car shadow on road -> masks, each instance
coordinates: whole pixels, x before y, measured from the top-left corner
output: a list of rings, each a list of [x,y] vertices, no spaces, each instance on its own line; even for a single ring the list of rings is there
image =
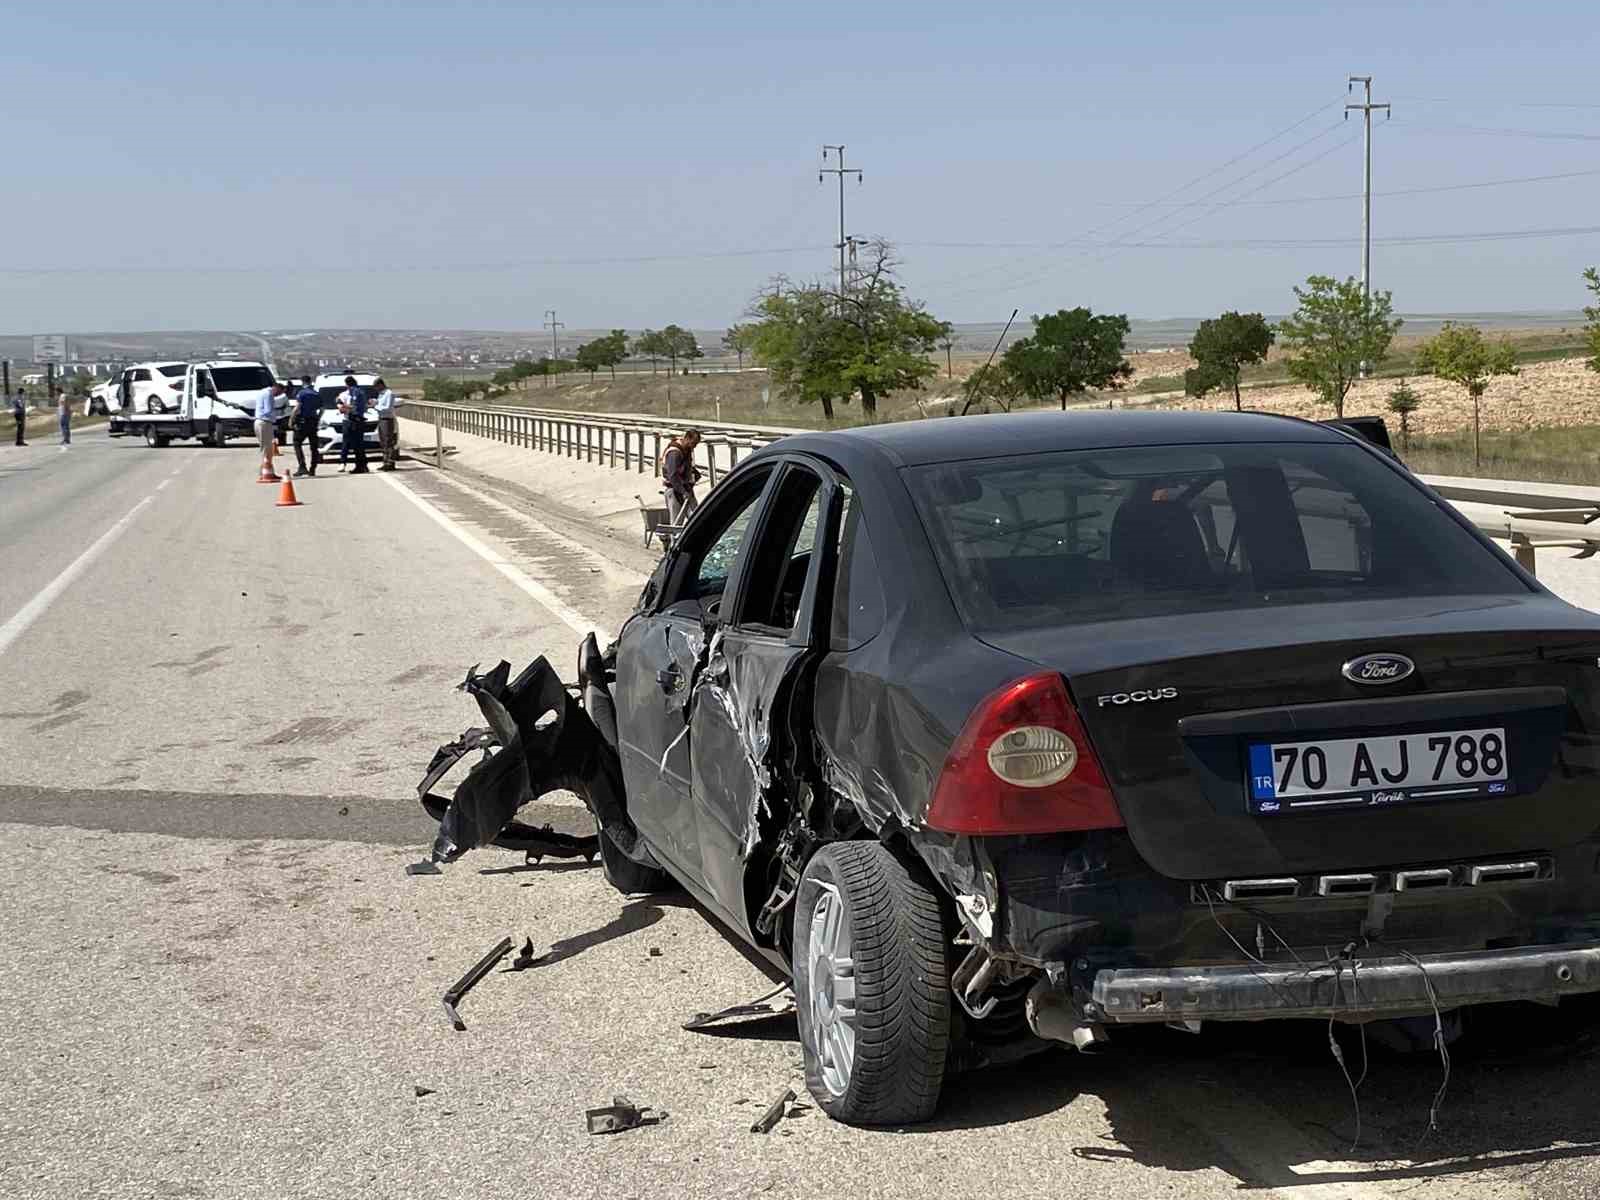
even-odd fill
[[[1550,1008],[1514,1004],[1468,1013],[1467,1035],[1450,1048],[1451,1068],[1435,1130],[1429,1130],[1429,1112],[1445,1076],[1437,1053],[1400,1054],[1380,1049],[1369,1038],[1365,1075],[1359,1091],[1360,1143],[1351,1091],[1329,1047],[1327,1024],[1316,1022],[1270,1022],[1213,1026],[1200,1036],[1160,1028],[1117,1032],[1110,1046],[1087,1057],[1061,1050],[953,1077],[934,1120],[895,1132],[911,1135],[987,1128],[1042,1118],[1086,1097],[1103,1107],[1111,1130],[1100,1142],[1070,1148],[1074,1157],[1179,1171],[1224,1170],[1249,1188],[1397,1182],[1468,1176],[1488,1169],[1531,1175],[1565,1159],[1600,1158],[1593,1097],[1600,1088],[1600,1002],[1588,1001]],[[1339,1043],[1354,1076],[1363,1074],[1359,1030],[1340,1026]],[[1235,1159],[1228,1146],[1248,1145],[1248,1164]]]
[[[689,902],[668,894],[634,899],[625,904],[616,916],[598,928],[554,941],[547,952],[535,959],[535,968],[545,968],[575,957],[585,951],[613,940],[651,927],[664,918],[664,908],[683,906]]]
[[[525,873],[541,873],[548,874],[590,870],[598,868],[599,864],[598,860],[588,861],[580,859],[568,860],[549,859],[542,862],[527,862],[502,867],[480,868],[477,874],[484,876],[511,875]]]

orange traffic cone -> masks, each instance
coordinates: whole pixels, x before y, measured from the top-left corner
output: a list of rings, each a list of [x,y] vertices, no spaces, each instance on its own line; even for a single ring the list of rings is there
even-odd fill
[[[269,463],[264,462],[256,482],[268,484],[278,482],[280,477],[275,472]]]
[[[299,506],[303,503],[297,499],[290,475],[286,472],[282,478],[282,485],[276,506],[281,507]]]

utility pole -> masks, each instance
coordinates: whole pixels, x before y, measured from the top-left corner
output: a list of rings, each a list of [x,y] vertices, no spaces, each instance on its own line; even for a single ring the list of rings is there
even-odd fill
[[[563,323],[556,320],[556,310],[552,309],[545,312],[544,326],[550,330],[552,339],[552,352],[545,376],[545,387],[549,386],[551,373],[555,362],[559,355],[557,336],[557,330],[565,327]]]
[[[839,278],[841,299],[846,292],[846,256],[848,240],[845,231],[845,195],[844,182],[847,175],[855,175],[859,185],[862,181],[862,170],[847,168],[844,161],[845,145],[826,145],[822,146],[822,156],[825,164],[831,152],[835,155],[836,167],[819,167],[818,178],[820,184],[825,174],[835,174],[838,179],[839,211]]]
[[[1373,110],[1382,109],[1388,119],[1391,110],[1388,103],[1376,104],[1372,102],[1372,77],[1351,75],[1347,81],[1347,95],[1358,82],[1364,86],[1364,101],[1359,104],[1348,103],[1345,107],[1345,120],[1351,111],[1359,111],[1363,114],[1364,128],[1363,240],[1362,269],[1363,302],[1370,300],[1371,287],[1370,264],[1371,229],[1371,121]],[[1364,361],[1360,370],[1363,377],[1367,376],[1367,365]]]

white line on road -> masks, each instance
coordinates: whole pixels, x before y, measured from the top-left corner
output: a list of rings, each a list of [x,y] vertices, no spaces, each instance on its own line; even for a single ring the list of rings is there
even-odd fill
[[[155,490],[158,492],[166,488],[172,481],[172,476],[170,476],[158,483]]]
[[[441,472],[436,474],[438,481],[475,499],[486,506],[499,510],[553,540],[584,556],[614,582],[636,587],[642,585],[649,576],[623,567],[591,547],[561,533],[526,513],[462,482],[457,478]]]
[[[463,529],[441,511],[398,481],[384,477],[383,481],[397,491],[433,521],[480,557],[580,636],[594,631],[602,647],[612,640],[610,633],[566,604],[547,587],[530,577],[518,567]]]
[[[75,579],[83,573],[132,521],[139,512],[153,501],[153,494],[140,501],[108,529],[76,559],[70,564],[0,627],[0,654],[4,653],[48,608]]]

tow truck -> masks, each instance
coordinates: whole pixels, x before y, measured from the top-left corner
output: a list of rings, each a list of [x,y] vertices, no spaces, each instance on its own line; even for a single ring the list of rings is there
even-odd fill
[[[261,391],[276,382],[273,371],[262,363],[229,359],[188,364],[183,376],[166,385],[174,395],[169,411],[137,411],[128,400],[134,389],[126,371],[119,392],[120,410],[113,422],[112,435],[142,436],[150,447],[164,447],[175,439],[198,439],[205,445],[223,446],[229,437],[252,435],[256,401]],[[288,407],[286,395],[274,407],[280,442],[287,439]],[[159,407],[147,404],[147,410]]]

